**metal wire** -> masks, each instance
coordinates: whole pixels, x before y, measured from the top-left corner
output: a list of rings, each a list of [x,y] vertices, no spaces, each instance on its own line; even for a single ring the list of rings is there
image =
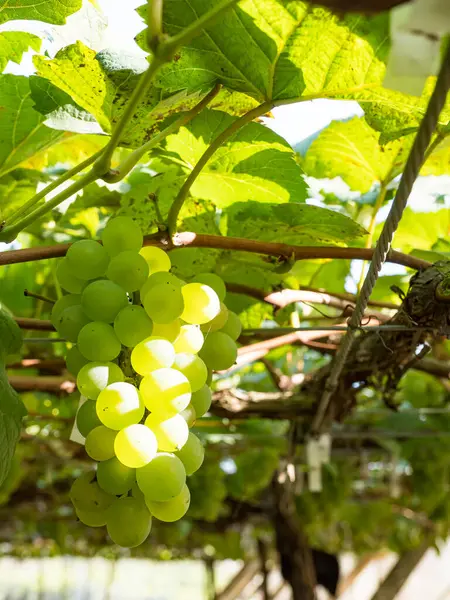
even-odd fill
[[[242,331],[241,335],[255,335],[266,334],[275,336],[297,332],[310,331],[318,331],[331,332],[335,331],[339,332],[353,330],[348,326],[343,325],[337,326],[307,326],[295,328],[296,327],[279,327],[273,328],[269,327],[263,328],[249,328]],[[374,331],[381,332],[385,331],[394,332],[406,332],[415,333],[418,331],[436,331],[436,328],[428,327],[409,327],[405,325],[393,325],[365,326],[361,325],[356,329],[367,332]],[[439,334],[446,335],[450,335],[450,329],[444,329],[439,331]]]
[[[405,166],[394,200],[380,236],[377,242],[372,259],[359,296],[349,322],[349,328],[340,345],[334,359],[332,369],[328,379],[316,413],[312,423],[311,432],[315,435],[320,431],[333,394],[338,386],[339,379],[356,335],[381,268],[387,257],[394,234],[398,226],[413,186],[424,160],[425,154],[437,125],[440,113],[445,104],[447,93],[450,87],[450,45],[445,55],[434,90],[416,136]]]

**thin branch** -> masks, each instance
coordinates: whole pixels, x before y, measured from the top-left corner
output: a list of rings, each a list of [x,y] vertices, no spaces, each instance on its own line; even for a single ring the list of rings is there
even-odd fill
[[[334,292],[328,291],[322,288],[318,288],[307,286],[302,285],[302,290],[320,293],[323,293],[354,303],[356,302],[357,296],[353,294],[348,293]],[[367,305],[382,308],[393,309],[397,310],[400,305],[398,304],[380,301],[370,300]]]
[[[176,235],[174,245],[163,233],[145,237],[145,245],[154,245],[162,248],[167,251],[189,247],[202,248],[212,248],[226,250],[242,251],[284,258],[292,257],[296,260],[324,259],[366,260],[372,257],[373,249],[357,248],[298,246],[279,243],[273,243],[247,239],[204,234],[196,234],[192,232],[184,232]],[[45,246],[0,252],[0,265],[12,264],[42,260],[65,256],[70,244],[57,244],[50,246]],[[430,262],[396,251],[390,251],[386,262],[402,265],[417,270],[430,266]]]
[[[12,375],[8,377],[10,385],[17,391],[43,391],[55,393],[65,393],[69,394],[75,391],[76,387],[75,381],[68,377],[40,376],[32,376]]]
[[[268,564],[268,553],[267,544],[262,538],[258,538],[257,542],[260,561],[260,565],[262,577],[262,596],[263,600],[271,600],[268,583],[269,575]]]
[[[55,304],[55,301],[40,294],[35,293],[25,289],[24,292],[24,296],[27,297],[32,297],[34,298],[50,304]]]
[[[217,600],[235,600],[244,590],[257,574],[259,570],[259,565],[257,560],[251,560],[253,561],[246,562],[242,568],[233,578],[222,592],[217,596]]]
[[[168,222],[169,232],[171,236],[176,235],[177,222],[178,216],[193,184],[203,169],[215,152],[219,149],[221,145],[238,131],[256,118],[266,113],[272,106],[270,102],[266,102],[251,110],[235,121],[214,139],[197,162],[178,193],[171,206],[168,216]]]
[[[169,135],[188,123],[190,121],[206,107],[219,92],[222,86],[218,83],[199,103],[167,127],[158,133],[146,143],[132,152],[117,168],[103,176],[102,179],[110,183],[115,183],[121,181],[132,169],[145,154],[158,145]]]
[[[20,362],[10,363],[6,365],[6,368],[15,370],[24,369],[28,369],[33,368],[38,370],[55,371],[61,371],[65,369],[65,360],[62,358],[47,359],[31,358],[23,358]]]
[[[53,324],[48,320],[44,320],[32,318],[25,318],[15,317],[14,319],[21,329],[37,331],[55,331]]]

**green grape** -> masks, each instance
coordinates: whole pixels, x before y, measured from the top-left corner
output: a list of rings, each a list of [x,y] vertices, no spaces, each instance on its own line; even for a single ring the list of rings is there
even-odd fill
[[[109,255],[112,257],[124,251],[129,250],[140,251],[143,241],[143,236],[139,227],[130,217],[120,216],[109,220],[105,228],[102,233],[101,238],[104,246]]]
[[[141,306],[133,305],[128,305],[119,312],[114,321],[114,329],[117,336],[121,343],[125,346],[133,348],[142,341],[152,335],[153,327],[153,323]]]
[[[181,288],[183,284],[181,280],[172,273],[161,271],[150,275],[146,281],[142,286],[140,290],[140,295],[142,304],[144,300],[149,291],[158,285],[172,285]]]
[[[95,511],[83,511],[75,508],[76,515],[81,522],[86,525],[90,527],[100,527],[106,525],[106,511],[102,510]]]
[[[76,417],[76,424],[79,431],[84,438],[95,428],[102,424],[97,415],[95,401],[91,400],[87,400],[82,404],[78,410]]]
[[[88,363],[88,361],[80,352],[77,346],[73,345],[68,351],[65,357],[66,367],[69,372],[75,377],[77,376],[82,367]]]
[[[200,389],[192,394],[191,400],[191,404],[195,410],[198,419],[201,417],[210,409],[212,401],[212,396],[210,388],[206,384]]]
[[[98,242],[91,240],[81,240],[72,244],[69,248],[67,254],[67,259],[69,267],[73,275],[82,280],[89,280],[98,278],[104,275],[108,267],[109,257],[104,247]]]
[[[150,462],[156,455],[157,451],[157,441],[155,435],[149,428],[144,425],[139,424],[135,424],[122,429],[117,435],[114,446],[114,450],[117,457],[123,464],[131,468],[139,468],[144,466]]]
[[[229,369],[234,364],[237,358],[237,345],[228,335],[219,331],[209,334],[206,338],[204,344],[199,354],[209,369],[217,371]]]
[[[131,353],[131,363],[134,370],[141,375],[146,375],[157,369],[164,368],[170,368],[174,362],[175,356],[175,351],[171,343],[164,339],[151,336],[136,346]]]
[[[104,461],[113,457],[115,453],[114,450],[114,441],[118,433],[102,425],[100,425],[88,433],[85,443],[85,450],[89,457],[96,461]]]
[[[162,452],[173,452],[182,448],[188,439],[189,433],[189,428],[182,416],[178,414],[163,421],[159,415],[152,413],[145,419],[145,425],[152,430],[156,437],[158,445],[158,450]]]
[[[105,426],[115,430],[119,430],[123,428],[140,422],[144,415],[145,407],[138,391],[134,385],[124,382],[118,382],[109,385],[99,394],[96,405],[98,417]]]
[[[197,418],[196,412],[192,404],[189,404],[184,410],[180,412],[180,414],[184,419],[189,427],[191,427],[194,425]]]
[[[80,294],[86,285],[86,281],[79,278],[73,275],[69,265],[66,257],[59,260],[56,270],[56,277],[61,287],[65,290],[73,294]]]
[[[223,333],[229,335],[235,342],[241,334],[242,330],[242,324],[238,315],[230,310],[228,312],[228,318],[226,322],[222,327],[220,331]]]
[[[60,336],[73,343],[77,341],[78,335],[82,328],[90,322],[90,320],[83,311],[81,305],[74,305],[65,309],[61,314],[56,328]]]
[[[64,310],[68,307],[81,304],[81,295],[77,294],[69,294],[63,296],[55,302],[52,308],[51,317],[51,321],[56,330],[61,315]]]
[[[189,489],[185,483],[179,495],[169,501],[163,502],[156,502],[146,499],[146,505],[154,517],[163,522],[174,522],[180,520],[188,511],[190,503],[190,494]]]
[[[179,334],[175,340],[173,345],[176,353],[185,353],[196,354],[201,348],[204,341],[204,337],[200,327],[193,325],[182,325]]]
[[[124,381],[124,375],[119,366],[111,362],[89,362],[79,371],[77,378],[77,385],[78,389],[83,396],[92,400],[96,400],[101,391],[105,389],[110,384]]]
[[[145,310],[148,315],[155,323],[162,324],[167,324],[179,318],[183,311],[184,306],[182,293],[180,287],[170,284],[161,284],[152,287],[150,291],[146,294],[143,300],[143,305]]]
[[[136,474],[135,470],[126,466],[115,457],[108,460],[101,462],[97,465],[97,479],[99,487],[106,492],[115,496],[125,494],[129,492],[136,480]]]
[[[128,250],[118,254],[112,258],[107,271],[107,277],[116,283],[128,292],[133,292],[139,290],[143,285],[147,279],[149,274],[149,269],[146,260],[136,251]]]
[[[196,472],[201,466],[203,462],[205,452],[202,443],[196,435],[191,432],[190,431],[188,439],[183,448],[175,453],[178,458],[182,461],[186,471],[186,474],[189,476]]]
[[[201,358],[194,354],[180,353],[181,354],[176,354],[173,368],[179,370],[188,380],[190,384],[192,392],[196,392],[205,385],[208,373],[206,365]]]
[[[179,458],[172,454],[166,453],[158,453],[155,458],[146,465],[136,471],[136,478],[138,486],[148,500],[162,502],[167,501],[177,496],[181,491],[186,481],[186,473],[183,464]]]
[[[113,496],[101,489],[96,480],[95,481],[96,473],[91,471],[82,475],[75,480],[71,487],[70,494],[70,498],[75,508],[82,511],[92,511],[105,510],[111,505],[114,500]]]
[[[165,418],[171,417],[185,409],[189,404],[191,396],[191,387],[188,380],[182,373],[177,370],[169,368],[164,368],[153,371],[144,377],[140,384],[140,390],[144,403],[149,410]]]
[[[137,499],[132,497],[118,498],[109,508],[107,512],[107,521],[106,523],[108,535],[114,543],[122,547],[131,548],[141,545],[147,538],[151,530],[152,521],[152,517],[145,504]]]
[[[220,330],[225,324],[228,318],[228,310],[225,304],[221,303],[221,308],[219,314],[206,324],[201,325],[201,330],[208,333]]]
[[[224,281],[217,275],[213,273],[202,273],[194,276],[193,282],[201,283],[207,285],[215,291],[221,302],[224,302],[226,294],[226,287]]]
[[[106,323],[100,321],[96,321],[88,324],[83,327],[78,335],[77,344],[81,354],[91,361],[104,361],[106,362],[114,360],[119,354],[121,350],[121,345],[112,327]]]
[[[103,321],[108,323],[112,323],[119,312],[125,307],[129,305],[127,294],[121,287],[112,281],[102,279],[90,283],[85,289],[82,294],[81,304],[86,314],[94,321]]]
[[[176,319],[176,320],[170,323],[166,324],[154,324],[152,333],[153,337],[160,337],[165,339],[172,343],[174,342],[180,333],[181,329],[181,323],[182,323],[180,319]]]
[[[156,272],[163,272],[170,271],[171,266],[171,262],[168,254],[161,249],[154,246],[145,246],[138,252],[143,256],[147,263],[149,268],[149,272],[152,274]]]
[[[182,287],[182,293],[184,301],[184,309],[181,315],[182,320],[190,324],[196,324],[200,325],[206,323],[216,317],[220,311],[220,301],[215,291],[210,287],[204,284],[198,283],[189,283]]]
[[[206,383],[207,386],[211,386],[213,379],[213,371],[210,369],[208,369],[208,374],[207,378]]]

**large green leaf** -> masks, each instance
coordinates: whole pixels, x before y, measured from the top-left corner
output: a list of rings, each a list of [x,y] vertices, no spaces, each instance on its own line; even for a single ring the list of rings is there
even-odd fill
[[[446,175],[450,174],[450,135],[447,135],[440,143],[432,153],[424,165],[421,171],[423,175]]]
[[[19,64],[22,58],[23,53],[27,51],[30,47],[34,50],[39,51],[41,44],[40,38],[35,35],[25,32],[16,32],[6,31],[0,33],[0,74],[4,70],[9,60]]]
[[[37,171],[33,171],[26,169],[15,169],[15,170],[0,178],[0,196],[1,200],[0,209],[0,221],[6,219],[11,213],[22,205],[36,193],[37,186],[40,181],[45,181],[46,177]]]
[[[393,248],[400,249],[404,252],[409,252],[414,249],[430,250],[433,246],[438,238],[448,238],[450,230],[450,214],[447,208],[435,212],[419,213],[407,208],[404,213],[398,229],[394,237],[393,244]],[[378,235],[380,230],[379,226]]]
[[[53,144],[60,137],[63,133],[49,128],[44,125],[45,117],[34,109],[34,105],[31,95],[29,78],[7,74],[0,76],[0,100],[2,125],[0,129],[0,175],[7,173],[24,161],[29,159],[38,152]]]
[[[351,189],[366,193],[372,188],[374,184],[384,182],[388,183],[401,172],[407,157],[407,152],[411,143],[411,138],[404,138],[382,146],[379,143],[380,134],[372,129],[363,118],[356,117],[348,121],[334,121],[313,141],[306,154],[302,166],[306,173],[318,179],[340,177],[348,184]]]
[[[225,207],[237,202],[249,200],[274,203],[287,202],[303,202],[306,197],[306,186],[302,176],[302,170],[295,160],[295,154],[292,149],[281,137],[259,123],[250,123],[241,129],[224,143],[214,154],[192,186],[191,191],[194,197],[210,200],[218,207]],[[205,110],[175,134],[166,139],[166,152],[180,160],[188,170],[192,169],[208,146],[223,130],[231,125],[236,119],[228,114],[219,111]]]
[[[306,95],[344,93],[365,83],[379,83],[384,69],[388,23],[387,16],[368,18],[357,16],[338,17],[326,10],[294,0],[285,1],[269,0],[244,0],[229,10],[214,24],[179,51],[175,62],[163,68],[159,76],[159,83],[164,89],[174,92],[184,88],[190,89],[219,81],[231,89],[247,93],[258,101],[291,99]],[[175,34],[207,12],[214,4],[214,0],[170,0],[164,3],[164,30],[170,34]],[[137,38],[145,47],[145,31]],[[143,6],[139,13],[145,17],[147,12]]]
[[[12,3],[7,0],[0,0],[0,24],[10,20],[35,20],[60,25],[64,24],[67,17],[80,9],[82,5],[82,0],[21,0]]]
[[[335,211],[310,205],[286,204],[265,204],[253,202],[235,204],[227,210],[227,233],[232,236],[271,241],[282,241],[286,243],[305,245],[341,245],[359,238],[367,233],[362,227],[347,217]]]
[[[9,384],[5,368],[5,361],[8,354],[18,352],[21,346],[22,340],[20,329],[12,318],[4,311],[0,309],[0,486],[8,474],[15,449],[15,447],[20,435],[21,421],[26,412],[23,404],[19,397]]]

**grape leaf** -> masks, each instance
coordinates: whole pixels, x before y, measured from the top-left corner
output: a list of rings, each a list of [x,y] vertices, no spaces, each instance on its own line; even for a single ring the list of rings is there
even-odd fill
[[[227,234],[232,236],[269,241],[281,241],[288,243],[306,245],[341,245],[359,238],[367,233],[362,227],[347,217],[337,212],[311,205],[287,204],[265,204],[253,202],[235,204],[227,210]]]
[[[448,135],[442,140],[431,154],[426,162],[423,166],[421,172],[422,175],[447,175],[450,171],[450,135]]]
[[[39,51],[41,44],[40,38],[35,35],[25,32],[18,32],[6,31],[0,33],[0,73],[4,71],[4,70],[9,60],[19,64],[22,58],[23,53],[26,52],[30,47],[34,50]]]
[[[261,202],[303,202],[307,195],[305,182],[302,177],[302,170],[295,160],[295,154],[292,149],[281,137],[259,123],[250,123],[241,129],[224,143],[214,154],[192,186],[191,191],[194,197],[210,200],[218,207],[225,207],[235,202],[250,200]],[[187,170],[191,170],[213,139],[237,119],[221,111],[205,110],[186,126],[181,128],[177,133],[167,137],[165,149],[168,156],[174,156],[183,163]]]
[[[318,179],[341,177],[348,184],[351,189],[365,193],[369,191],[375,183],[389,182],[402,171],[412,141],[410,137],[401,139],[382,146],[379,143],[380,134],[371,128],[363,118],[356,117],[348,121],[334,121],[314,140],[306,153],[302,166],[307,174]]]
[[[0,175],[7,173],[24,161],[29,159],[38,152],[48,147],[61,137],[62,133],[46,127],[44,123],[45,117],[34,109],[30,88],[30,81],[27,77],[4,74],[0,76],[0,100],[2,124],[0,135]]]
[[[38,183],[46,180],[45,174],[39,172],[26,169],[15,169],[15,170],[0,178],[0,198],[2,198],[0,209],[0,221],[6,219],[11,213],[22,205],[36,193]]]
[[[63,25],[66,21],[66,17],[74,13],[80,9],[82,5],[82,0],[21,0],[12,4],[6,0],[0,0],[0,24],[10,20],[35,20],[58,25]]]
[[[380,83],[384,71],[388,34],[388,16],[384,15],[372,18],[350,15],[341,18],[326,10],[299,1],[255,0],[244,0],[222,15],[220,19],[178,52],[175,62],[163,67],[157,80],[165,90],[174,92],[183,88],[190,89],[218,81],[231,89],[246,93],[259,101],[292,99],[311,94],[343,92],[366,83]],[[164,28],[166,33],[175,34],[207,12],[214,4],[214,0],[173,0],[164,3]],[[146,48],[145,30],[136,39]],[[138,11],[145,20],[147,10],[142,6]]]
[[[414,249],[431,250],[437,238],[446,238],[450,229],[450,215],[448,209],[443,209],[435,212],[419,213],[407,208],[404,212],[403,216],[393,241],[392,247],[395,249],[400,249],[404,252],[409,252]],[[381,224],[377,229],[375,237],[378,237],[381,230]]]
[[[22,418],[26,413],[25,408],[20,398],[10,385],[7,376],[5,366],[5,361],[8,354],[14,353],[19,351],[22,343],[22,337],[20,329],[13,319],[4,311],[0,309],[0,486],[9,472],[16,445],[20,435],[21,423]]]

